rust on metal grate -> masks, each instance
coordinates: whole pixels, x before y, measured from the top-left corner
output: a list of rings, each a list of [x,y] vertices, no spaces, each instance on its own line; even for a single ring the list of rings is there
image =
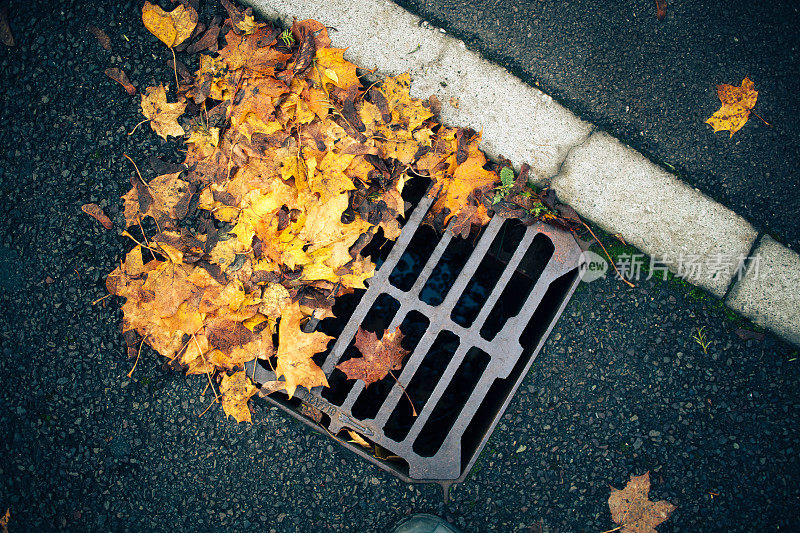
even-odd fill
[[[267,399],[309,425],[335,436],[349,428],[395,457],[385,461],[342,439],[336,440],[356,453],[406,481],[462,482],[479,454],[576,287],[582,261],[581,250],[570,233],[539,223],[526,227],[517,221],[494,216],[475,240],[457,239],[447,232],[439,236],[421,222],[434,200],[426,197],[418,202],[397,240],[348,315],[341,331],[330,332],[338,338],[319,362],[332,387],[297,390],[293,400],[278,392]],[[347,381],[335,365],[359,353],[353,346],[358,327],[380,334],[385,330],[393,331],[399,326],[404,335],[403,347],[411,351],[399,372],[366,388],[362,381]],[[246,369],[257,383],[275,380],[275,374],[262,364],[250,363]],[[316,408],[325,416],[319,426],[300,413],[301,401]],[[323,330],[327,320],[307,324]]]

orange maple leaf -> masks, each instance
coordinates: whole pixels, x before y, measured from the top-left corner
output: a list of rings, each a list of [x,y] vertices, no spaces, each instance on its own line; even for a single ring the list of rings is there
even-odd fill
[[[740,87],[724,84],[717,85],[718,96],[722,103],[721,108],[705,121],[714,128],[714,132],[729,130],[731,138],[734,133],[741,129],[748,120],[752,110],[756,103],[758,94],[754,89],[754,84],[747,76]]]
[[[667,520],[676,507],[665,500],[653,502],[649,500],[650,481],[649,472],[639,476],[632,476],[625,488],[621,490],[611,487],[611,493],[608,502],[613,521],[621,526],[621,533],[657,533],[655,527]]]
[[[399,326],[394,332],[385,331],[382,338],[378,339],[375,333],[366,331],[360,328],[356,335],[355,347],[360,351],[363,357],[357,358],[352,358],[337,365],[338,369],[345,373],[348,379],[361,379],[367,386],[386,377],[391,370],[400,370],[402,366],[402,360],[409,352],[401,347],[402,335]]]
[[[474,191],[485,192],[492,188],[498,180],[496,173],[485,169],[487,159],[478,147],[481,135],[478,135],[470,141],[466,150],[466,159],[455,168],[452,178],[446,175],[437,174],[437,185],[432,188],[429,194],[438,194],[437,200],[432,207],[428,215],[432,217],[440,213],[445,213],[444,224],[448,222],[450,218],[456,215],[470,203],[470,196]],[[485,222],[489,217],[482,217],[478,218]],[[458,155],[452,156],[458,160]]]

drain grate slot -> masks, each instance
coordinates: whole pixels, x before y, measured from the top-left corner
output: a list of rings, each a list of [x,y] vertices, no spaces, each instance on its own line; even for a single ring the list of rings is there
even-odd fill
[[[401,458],[397,461],[381,460],[359,448],[342,442],[356,453],[408,481],[462,481],[490,435],[578,283],[581,252],[571,234],[540,223],[527,227],[516,221],[493,217],[478,235],[468,240],[453,238],[448,232],[441,236],[420,223],[434,200],[421,195],[419,184],[412,192],[421,199],[409,214],[398,240],[393,244],[378,236],[364,249],[379,266],[375,276],[367,281],[368,289],[340,298],[333,309],[335,317],[319,321],[317,329],[338,338],[328,351],[318,356],[331,388],[299,389],[291,402],[279,393],[267,398],[301,420],[308,421],[299,412],[300,401],[323,412],[322,430],[336,436],[346,429],[356,431],[383,451]],[[401,369],[366,388],[362,381],[349,381],[335,365],[359,354],[353,343],[359,326],[380,336],[399,327],[404,336],[403,347],[409,351]],[[275,378],[267,365],[249,365],[248,370],[258,383]]]

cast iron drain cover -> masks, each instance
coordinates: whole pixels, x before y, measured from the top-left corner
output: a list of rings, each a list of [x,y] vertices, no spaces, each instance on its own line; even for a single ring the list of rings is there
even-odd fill
[[[306,325],[337,337],[334,345],[316,359],[328,378],[331,388],[298,389],[290,401],[283,392],[274,393],[266,399],[319,431],[336,436],[349,428],[381,448],[383,460],[340,437],[336,441],[407,482],[461,482],[466,476],[575,289],[582,261],[580,248],[570,233],[539,223],[526,227],[516,220],[495,216],[474,240],[456,239],[447,231],[441,237],[421,222],[434,200],[425,196],[420,200],[388,254],[375,260],[379,268],[366,289],[334,309],[339,325],[326,328],[327,319]],[[359,326],[380,336],[385,329],[393,331],[399,326],[404,335],[403,347],[411,351],[401,370],[365,389],[363,381],[347,380],[335,365],[359,353],[352,345]],[[247,372],[258,384],[276,379],[274,373],[262,363],[248,363]],[[301,413],[303,402],[324,413],[319,425]],[[419,416],[413,417],[412,400]]]

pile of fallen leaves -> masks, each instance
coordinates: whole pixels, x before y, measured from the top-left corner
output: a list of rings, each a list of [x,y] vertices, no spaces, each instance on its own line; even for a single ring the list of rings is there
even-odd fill
[[[280,381],[267,385],[270,391],[284,389],[290,397],[297,387],[327,386],[327,378],[311,357],[326,350],[330,336],[302,329],[308,317],[329,318],[335,298],[365,287],[364,282],[374,274],[375,264],[360,253],[378,232],[391,241],[399,236],[406,206],[401,194],[408,179],[430,179],[429,195],[437,197],[426,223],[464,236],[489,221],[489,209],[499,212],[523,209],[529,218],[549,214],[541,199],[522,192],[522,180],[505,175],[502,184],[478,147],[480,135],[468,130],[447,128],[436,122],[438,101],[410,98],[408,74],[364,86],[355,65],[343,59],[344,49],[332,48],[326,27],[314,20],[297,21],[283,32],[222,0],[230,17],[203,26],[189,1],[168,12],[146,1],[143,10],[143,24],[170,49],[178,87],[172,98],[166,86],[148,87],[140,99],[142,112],[157,135],[185,137],[186,161],[146,183],[138,172],[131,177],[132,189],[123,196],[127,236],[138,243],[106,280],[110,293],[125,298],[123,327],[132,353],[138,355],[144,342],[188,374],[205,374],[219,381],[219,399],[226,413],[241,421],[250,419],[247,401],[258,390],[242,370],[244,363],[258,358],[272,365]],[[176,49],[202,54],[194,76],[173,55]],[[152,217],[156,233],[146,236],[142,221]]]

